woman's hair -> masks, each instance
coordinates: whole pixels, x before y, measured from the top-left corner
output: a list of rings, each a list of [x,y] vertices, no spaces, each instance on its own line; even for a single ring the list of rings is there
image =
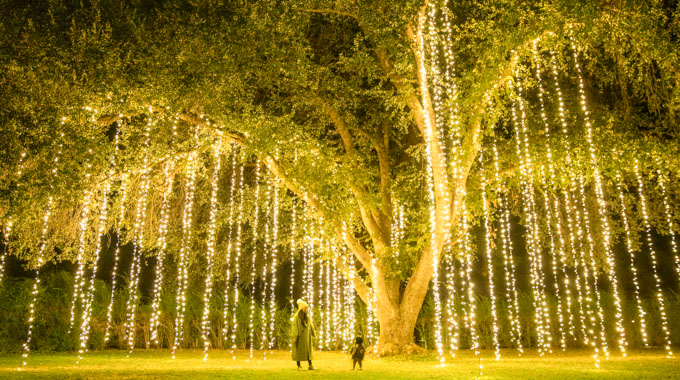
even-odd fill
[[[363,338],[361,337],[356,337],[355,342],[355,344],[359,345],[363,344]]]

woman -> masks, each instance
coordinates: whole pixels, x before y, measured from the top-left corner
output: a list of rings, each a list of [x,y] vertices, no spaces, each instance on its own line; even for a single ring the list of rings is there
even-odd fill
[[[297,303],[299,309],[292,319],[291,324],[291,338],[293,343],[292,348],[292,360],[297,362],[297,369],[302,370],[300,362],[303,361],[308,361],[309,366],[308,369],[312,370],[316,369],[312,365],[313,354],[312,349],[313,343],[312,338],[315,337],[315,331],[310,317],[308,314],[308,304],[304,301],[298,298]]]

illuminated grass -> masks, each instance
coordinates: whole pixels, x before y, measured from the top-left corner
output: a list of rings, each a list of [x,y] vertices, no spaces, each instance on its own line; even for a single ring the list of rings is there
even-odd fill
[[[234,361],[228,351],[212,350],[208,361],[203,363],[201,350],[182,350],[173,361],[168,350],[138,350],[128,359],[124,351],[110,351],[89,353],[80,365],[76,365],[76,355],[71,353],[35,354],[30,357],[27,369],[19,373],[16,369],[19,364],[19,355],[0,355],[0,378],[89,378],[110,379],[149,378],[178,379],[182,378],[201,379],[288,379],[315,378],[352,379],[358,376],[373,379],[463,379],[470,378],[493,379],[525,379],[529,378],[572,379],[590,378],[607,379],[620,379],[624,378],[649,379],[672,378],[680,375],[680,359],[665,359],[662,351],[632,352],[627,359],[614,355],[609,361],[603,361],[600,369],[595,368],[590,351],[578,351],[538,358],[534,350],[519,358],[513,350],[503,350],[501,361],[493,361],[493,351],[483,351],[484,375],[478,376],[478,363],[471,352],[465,351],[459,352],[456,358],[448,358],[446,367],[437,369],[434,356],[404,357],[377,359],[369,357],[364,361],[364,372],[351,371],[351,362],[347,355],[340,353],[316,352],[314,364],[318,370],[314,372],[298,372],[287,351],[276,351],[263,360],[263,355],[257,351],[255,360],[247,361],[248,351],[239,351]]]

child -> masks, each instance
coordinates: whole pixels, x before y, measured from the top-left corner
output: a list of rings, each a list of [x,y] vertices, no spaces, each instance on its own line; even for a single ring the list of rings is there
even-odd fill
[[[350,352],[353,362],[353,366],[352,370],[354,370],[357,363],[359,364],[359,370],[362,370],[362,362],[364,358],[365,353],[365,349],[363,345],[363,339],[360,337],[356,337],[355,341],[355,345],[351,348]]]

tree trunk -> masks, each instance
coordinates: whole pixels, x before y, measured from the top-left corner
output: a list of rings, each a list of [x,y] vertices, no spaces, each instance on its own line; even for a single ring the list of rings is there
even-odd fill
[[[424,349],[414,344],[414,332],[416,323],[420,308],[409,308],[405,310],[386,297],[379,297],[376,299],[377,307],[377,316],[380,327],[378,346],[373,347],[372,352],[380,356],[384,356],[405,353],[414,353],[424,351]]]

